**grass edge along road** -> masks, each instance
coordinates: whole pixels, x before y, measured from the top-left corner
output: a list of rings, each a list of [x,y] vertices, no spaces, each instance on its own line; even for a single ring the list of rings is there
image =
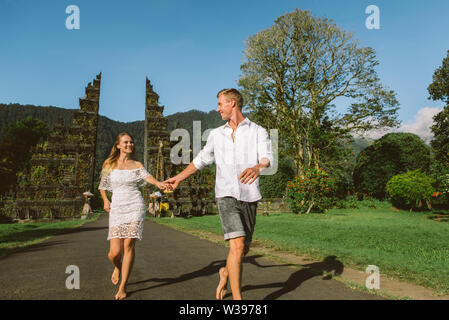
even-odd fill
[[[449,291],[449,247],[446,241],[449,230],[449,224],[428,219],[432,215],[425,212],[394,211],[386,208],[334,209],[323,214],[296,215],[288,213],[278,213],[267,216],[258,215],[253,239],[264,246],[275,250],[290,252],[299,256],[305,255],[313,259],[320,260],[328,256],[335,256],[347,267],[364,271],[369,264],[379,267],[380,273],[396,280],[405,281],[431,289],[437,295],[447,295]],[[155,222],[170,226],[179,230],[192,233],[203,231],[223,237],[218,215],[186,218],[150,218]]]
[[[83,220],[75,219],[53,222],[46,221],[44,222],[24,222],[16,223],[0,224],[0,258],[18,250],[37,244],[54,236],[82,226],[86,223],[94,221],[99,218],[103,211],[95,211],[91,218]]]

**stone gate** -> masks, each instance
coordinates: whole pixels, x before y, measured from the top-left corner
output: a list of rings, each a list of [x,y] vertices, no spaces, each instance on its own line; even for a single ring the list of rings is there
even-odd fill
[[[154,91],[150,81],[146,77],[146,99],[144,149],[144,165],[153,176],[161,181],[174,176],[183,170],[186,166],[185,164],[175,165],[170,161],[170,150],[178,141],[170,141],[170,134],[167,129],[168,119],[163,116],[164,107],[159,105],[159,95]],[[170,206],[173,211],[174,215],[186,216],[191,215],[202,215],[212,212],[212,206],[215,202],[214,199],[210,199],[210,192],[213,181],[203,172],[198,172],[197,174],[187,179],[180,184],[170,199]],[[155,188],[148,188],[144,194],[146,203],[148,203],[148,195]],[[158,162],[158,157],[162,152],[162,167]]]
[[[20,178],[15,198],[15,218],[22,219],[61,219],[79,217],[84,203],[82,193],[86,191],[93,191],[95,161],[101,77],[101,72],[85,89],[85,97],[79,99],[80,109],[75,111],[71,126],[65,127],[62,117],[58,119],[53,131],[46,141],[41,141],[35,146],[30,163],[30,168]]]

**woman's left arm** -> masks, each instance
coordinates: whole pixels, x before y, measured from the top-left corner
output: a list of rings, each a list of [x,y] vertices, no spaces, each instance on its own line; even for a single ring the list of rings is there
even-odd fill
[[[147,182],[148,183],[154,185],[160,189],[162,190],[168,188],[168,184],[161,182],[154,178],[144,167],[140,162],[139,164],[141,165],[138,175],[139,173],[140,178]]]

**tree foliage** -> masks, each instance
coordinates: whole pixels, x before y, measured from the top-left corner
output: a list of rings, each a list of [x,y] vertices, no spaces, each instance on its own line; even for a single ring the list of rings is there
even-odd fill
[[[438,100],[442,100],[444,102],[449,106],[449,50],[448,50],[446,58],[444,58],[442,64],[434,73],[433,77],[433,81],[428,87],[428,91],[430,95],[430,99],[434,100],[434,101]]]
[[[425,144],[423,140],[416,135],[411,133],[390,133],[377,140],[370,146],[366,148],[358,155],[353,174],[353,178],[355,190],[361,194],[366,194],[382,200],[385,196],[385,187],[388,181],[395,175],[418,169],[428,174],[431,162],[430,148]]]
[[[250,37],[246,41],[245,60],[241,67],[242,75],[239,81],[249,110],[254,112],[254,119],[267,128],[277,128],[280,132],[280,154],[290,154],[295,162],[297,175],[310,167],[325,167],[325,163],[330,159],[335,159],[335,151],[353,132],[369,130],[375,128],[397,125],[397,102],[394,92],[383,87],[380,83],[374,68],[378,65],[374,49],[367,47],[359,47],[351,34],[340,29],[331,21],[325,18],[312,17],[310,12],[297,10],[278,18],[273,26]],[[352,102],[345,114],[336,113],[335,103],[338,98],[347,98]]]
[[[45,123],[36,118],[28,117],[21,121],[10,124],[6,130],[6,134],[2,139],[0,143],[0,178],[2,182],[0,189],[0,193],[6,191],[12,184],[16,183],[18,173],[25,168],[31,156],[30,151],[33,146],[38,142],[40,138],[48,135],[49,131]]]
[[[439,163],[438,167],[443,167],[449,170],[449,104],[441,112],[434,116],[434,124],[431,128],[434,135],[433,139],[430,143],[433,149],[435,156],[435,160]]]
[[[434,124],[431,128],[435,138],[431,141],[431,145],[435,154],[435,159],[437,162],[438,171],[449,171],[449,49],[446,58],[444,58],[441,66],[434,72],[433,81],[428,87],[428,91],[430,95],[429,99],[443,101],[446,105],[441,112],[434,116]]]

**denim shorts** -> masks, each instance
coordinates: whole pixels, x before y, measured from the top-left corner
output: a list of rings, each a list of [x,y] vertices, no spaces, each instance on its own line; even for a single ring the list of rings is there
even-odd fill
[[[252,241],[252,238],[256,221],[257,206],[257,202],[248,202],[240,201],[232,197],[225,197],[216,199],[217,206],[224,234],[224,240],[227,240],[240,237],[245,237],[245,245],[250,245]]]

